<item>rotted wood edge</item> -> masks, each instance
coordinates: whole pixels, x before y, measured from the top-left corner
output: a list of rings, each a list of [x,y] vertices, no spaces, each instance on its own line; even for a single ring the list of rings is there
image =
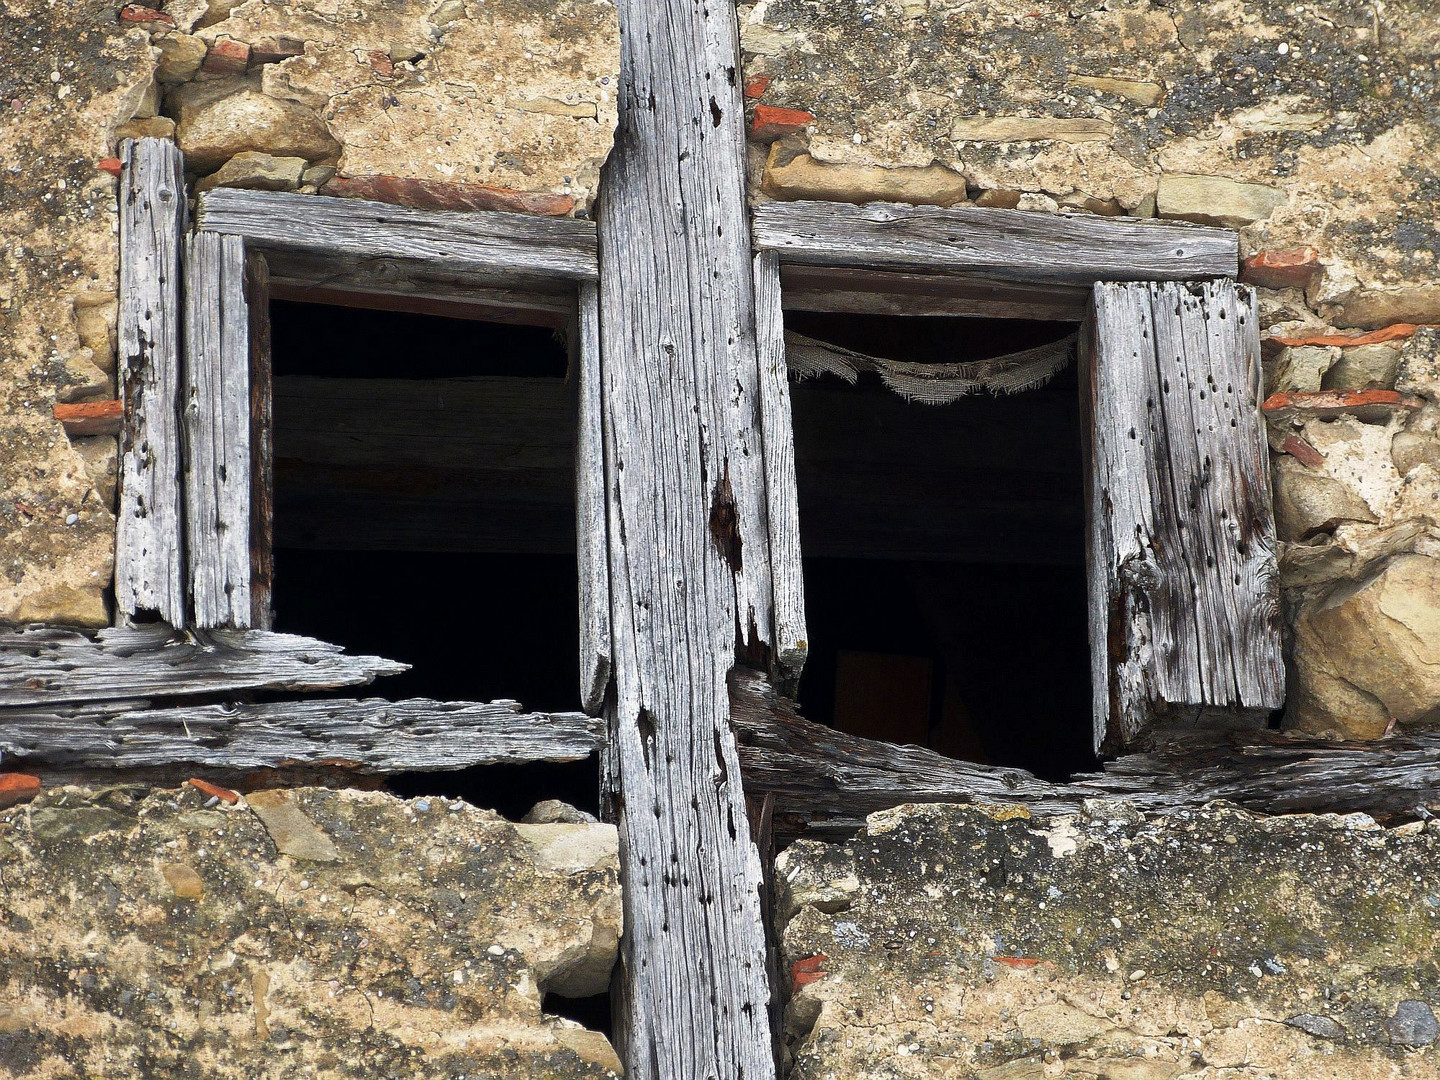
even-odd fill
[[[249,350],[250,492],[250,520],[249,524],[251,627],[268,631],[273,626],[274,542],[274,460],[273,375],[271,346],[269,270],[267,260],[258,252],[247,251],[245,259],[245,293],[249,322]]]
[[[300,636],[255,630],[176,631],[160,623],[140,626],[111,628],[92,633],[59,627],[35,626],[0,631],[0,706],[58,706],[84,702],[266,690],[311,691],[366,684],[376,677],[404,672],[410,666],[378,657],[346,655],[339,646]]]
[[[582,708],[588,713],[599,714],[611,676],[613,656],[605,488],[606,467],[604,445],[598,287],[591,283],[583,283],[579,289],[577,318],[572,332],[571,368],[577,396],[575,462],[576,541],[580,629],[580,687]]]

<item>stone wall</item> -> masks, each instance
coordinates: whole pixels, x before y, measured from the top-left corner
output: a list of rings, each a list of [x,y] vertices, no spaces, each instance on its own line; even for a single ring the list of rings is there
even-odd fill
[[[0,620],[104,626],[113,559],[115,440],[111,435],[69,438],[52,414],[55,404],[114,399],[118,141],[128,136],[174,137],[185,152],[193,190],[225,185],[357,196],[426,207],[485,208],[577,216],[586,213],[614,133],[619,26],[609,0],[310,0],[299,3],[174,0],[159,9],[137,4],[17,0],[0,7],[4,62],[0,67],[0,218],[5,239],[0,276]]]
[[[125,784],[105,789],[55,788],[0,815],[0,1078],[327,1077],[614,1078],[620,1066],[605,1036],[541,1011],[544,993],[583,996],[606,991],[622,926],[614,827],[595,824],[514,824],[460,802],[312,789],[258,791],[241,800],[223,788],[160,790]]]
[[[1440,13],[1429,0],[1291,2],[1287,0],[1065,0],[839,0],[758,0],[741,8],[755,197],[989,205],[1034,210],[1184,219],[1239,229],[1244,279],[1259,287],[1264,318],[1271,440],[1293,665],[1288,722],[1309,731],[1365,737],[1436,720],[1440,706],[1440,575],[1435,528],[1440,515],[1439,332],[1414,325],[1440,322]]]
[[[1085,816],[1041,823],[1016,810],[947,806],[905,807],[872,816],[865,830],[846,846],[800,841],[781,856],[777,870],[784,970],[791,992],[786,1018],[792,1080],[936,1078],[1134,1080],[1367,1080],[1439,1077],[1440,899],[1435,886],[1440,834],[1434,823],[1384,830],[1363,816],[1259,818],[1219,807],[1152,820],[1099,804]]]

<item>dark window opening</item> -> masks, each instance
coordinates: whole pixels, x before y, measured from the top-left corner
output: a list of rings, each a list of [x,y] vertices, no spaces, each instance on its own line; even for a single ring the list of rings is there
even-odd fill
[[[275,400],[275,627],[412,664],[411,671],[341,695],[485,701],[508,697],[535,711],[577,710],[578,601],[574,549],[574,390],[567,379],[567,344],[549,328],[277,301],[271,304]],[[516,819],[543,799],[560,799],[594,814],[598,805],[598,771],[594,762],[481,767],[462,771],[396,775],[389,784],[397,794],[457,797]]]
[[[582,998],[572,998],[553,993],[546,993],[542,999],[542,1012],[547,1015],[561,1017],[575,1021],[588,1029],[600,1032],[613,1041],[613,1011],[610,993],[606,993]]]
[[[866,737],[929,747],[952,757],[1023,768],[1053,780],[1093,768],[1086,599],[1083,475],[1077,379],[1073,362],[1042,387],[1008,395],[972,394],[943,405],[909,403],[867,372],[852,386],[830,374],[791,384],[810,653],[798,691],[803,713],[814,720]],[[815,339],[888,360],[933,364],[982,360],[1055,341],[1073,332],[1072,324],[961,318],[840,315],[790,312],[786,328]]]

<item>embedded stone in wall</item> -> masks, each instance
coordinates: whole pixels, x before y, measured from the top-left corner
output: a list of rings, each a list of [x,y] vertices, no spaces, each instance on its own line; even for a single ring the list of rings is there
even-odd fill
[[[1434,1016],[1440,1005],[1440,897],[1430,885],[1440,876],[1440,830],[1434,825],[1382,829],[1363,815],[1260,818],[1220,806],[1150,820],[1115,804],[1097,803],[1083,816],[1041,823],[1025,815],[997,821],[976,806],[909,806],[873,815],[856,839],[841,846],[801,840],[777,860],[791,1080],[939,1080],[943,1077],[1018,1080],[1070,1077],[1088,1080],[1280,1080],[1440,1076]]]
[[[762,188],[766,194],[778,199],[794,200],[803,199],[859,203],[878,201],[947,206],[965,201],[967,188],[963,176],[942,166],[883,168],[871,166],[820,163],[786,139],[772,144],[764,169]]]
[[[554,0],[541,4],[468,0],[344,0],[336,6],[274,5],[251,0],[233,6],[222,20],[202,19],[197,33],[212,49],[246,46],[249,78],[258,78],[263,95],[309,114],[337,142],[339,178],[385,177],[436,183],[472,184],[573,198],[566,208],[589,203],[614,135],[619,58],[618,21],[609,0]],[[256,144],[245,148],[312,158],[324,155]]]
[[[316,161],[338,153],[340,148],[323,123],[313,112],[292,102],[282,101],[250,87],[194,104],[182,98],[178,110],[177,140],[186,157],[187,168],[200,173],[210,173],[238,154],[251,152]]]
[[[1412,553],[1396,556],[1358,582],[1342,582],[1322,596],[1306,600],[1294,618],[1294,673],[1287,716],[1294,727],[1314,733],[1357,738],[1379,738],[1396,727],[1434,726],[1440,719],[1440,559]]]
[[[596,824],[514,825],[486,811],[436,798],[403,801],[383,794],[306,789],[254,794],[254,807],[191,786],[176,791],[121,784],[103,790],[49,789],[27,805],[0,814],[0,859],[6,880],[0,910],[0,1079],[58,1075],[240,1077],[503,1076],[509,1078],[614,1078],[620,1066],[604,1035],[541,1012],[545,992],[582,996],[605,990],[622,924],[614,827]]]

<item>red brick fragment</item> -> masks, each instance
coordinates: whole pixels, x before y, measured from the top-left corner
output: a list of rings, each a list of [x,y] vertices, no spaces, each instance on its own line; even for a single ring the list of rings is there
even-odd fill
[[[123,22],[140,24],[149,23],[161,23],[174,26],[174,18],[166,12],[137,3],[123,5],[119,12],[119,19]]]
[[[1243,261],[1239,280],[1248,284],[1275,289],[1307,287],[1321,270],[1318,250],[1309,246],[1275,251],[1261,251]]]
[[[1282,446],[1282,451],[1294,457],[1309,468],[1318,468],[1325,460],[1325,455],[1306,440],[1293,434],[1286,436]]]
[[[118,157],[107,157],[99,160],[98,164],[98,168],[102,171],[109,173],[118,179],[121,175],[123,170],[123,162]]]
[[[823,979],[827,973],[822,969],[822,965],[829,959],[827,955],[823,953],[796,961],[792,966],[792,987],[797,990],[801,987]]]
[[[392,76],[395,70],[393,62],[388,52],[376,49],[368,52],[368,63],[376,73],[385,76]]]
[[[39,777],[21,773],[0,773],[0,809],[4,809],[35,797],[41,791],[41,783]]]
[[[52,412],[54,418],[62,423],[68,436],[112,435],[118,433],[123,416],[123,402],[119,400],[54,405]]]
[[[206,781],[198,778],[190,778],[187,783],[208,797],[213,797],[232,805],[238,803],[240,797],[238,792]]]
[[[994,956],[993,961],[1016,970],[1028,970],[1044,962],[1040,958],[1013,956]]]
[[[249,65],[251,54],[250,44],[229,38],[217,38],[211,45],[202,64],[202,70],[209,73],[237,75],[244,74]]]
[[[430,210],[499,210],[550,216],[563,216],[570,213],[576,205],[573,196],[544,192],[527,192],[485,185],[432,181],[381,175],[354,177],[335,177],[322,188],[323,195],[363,199]]]
[[[1423,404],[1422,399],[1387,389],[1365,389],[1306,392],[1280,392],[1272,395],[1261,404],[1262,411],[1272,419],[1308,418],[1327,419],[1348,414],[1367,421],[1380,421],[1400,409],[1418,410]]]
[[[1277,335],[1267,339],[1267,344],[1289,347],[1315,346],[1346,347],[1380,343],[1410,337],[1418,328],[1415,324],[1399,323],[1381,329],[1358,334],[1349,334],[1337,333],[1290,337]]]
[[[751,134],[751,138],[757,141],[768,142],[801,131],[816,119],[813,113],[803,110],[777,107],[760,104],[755,106]]]
[[[771,83],[771,78],[767,75],[759,75],[745,84],[744,89],[744,97],[754,100],[761,98]]]

